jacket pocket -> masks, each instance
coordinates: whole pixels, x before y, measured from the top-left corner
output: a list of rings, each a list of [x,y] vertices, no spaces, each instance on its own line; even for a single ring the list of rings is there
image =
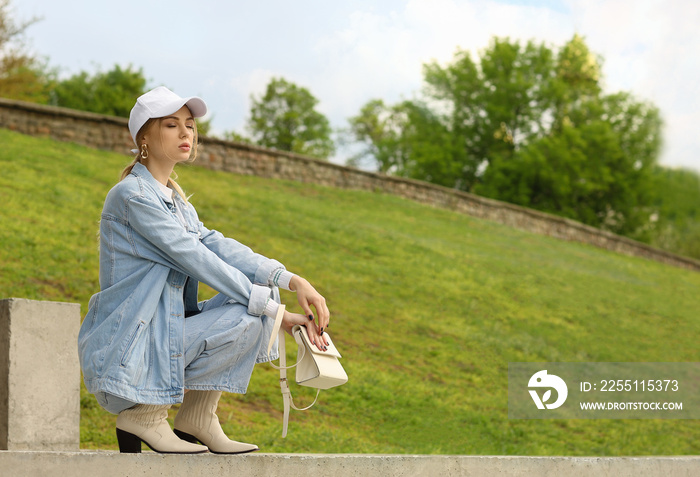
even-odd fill
[[[123,354],[121,358],[120,365],[124,368],[129,360],[141,331],[145,325],[145,321],[140,321],[135,329],[129,338],[127,345]]]

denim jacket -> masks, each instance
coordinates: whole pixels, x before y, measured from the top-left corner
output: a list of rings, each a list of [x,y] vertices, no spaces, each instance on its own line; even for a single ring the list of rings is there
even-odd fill
[[[272,296],[278,300],[277,289],[267,284],[272,272],[283,267],[279,262],[263,257],[240,243],[204,226],[199,220],[194,208],[175,193],[173,202],[167,201],[159,191],[157,183],[146,167],[137,163],[129,176],[113,187],[106,197],[100,223],[100,292],[91,297],[87,313],[79,333],[79,356],[86,386],[90,393],[106,392],[134,402],[164,404],[180,402],[184,393],[184,319],[200,311],[203,303],[197,303],[198,281],[203,282],[228,297],[229,301],[246,305],[249,314],[262,317],[264,337],[272,333],[273,320],[262,314],[267,300]],[[184,226],[174,211],[179,207],[186,222]],[[267,361],[266,350],[261,350],[257,362]]]

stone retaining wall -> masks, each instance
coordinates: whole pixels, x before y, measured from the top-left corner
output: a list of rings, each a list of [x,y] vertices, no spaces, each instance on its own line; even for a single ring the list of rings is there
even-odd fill
[[[582,242],[624,254],[642,257],[681,267],[700,271],[700,261],[678,255],[568,219],[424,182],[369,172],[295,154],[211,138],[201,137],[198,164],[208,168],[240,174],[299,181],[333,187],[379,191],[500,223],[535,233],[572,241]],[[96,148],[128,154],[134,146],[128,131],[126,119],[5,99],[0,98],[0,127],[35,136],[44,136],[63,141],[69,141]]]

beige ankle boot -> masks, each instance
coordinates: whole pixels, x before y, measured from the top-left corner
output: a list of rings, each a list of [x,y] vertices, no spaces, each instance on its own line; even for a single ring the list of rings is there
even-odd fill
[[[191,454],[208,452],[206,447],[181,440],[174,434],[167,421],[168,410],[171,405],[147,405],[140,404],[119,413],[116,423],[120,453],[141,453],[141,442],[145,443],[154,451],[161,453],[184,453]]]
[[[208,447],[211,453],[226,454],[237,454],[250,452],[258,450],[257,445],[232,441],[226,436],[221,427],[216,411],[222,391],[206,391],[190,390],[185,393],[183,402],[174,420],[175,434],[181,438],[190,442],[200,442]]]

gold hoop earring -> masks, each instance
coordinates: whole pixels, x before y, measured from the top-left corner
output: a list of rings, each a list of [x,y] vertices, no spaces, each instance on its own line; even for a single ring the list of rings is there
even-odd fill
[[[148,151],[147,144],[143,143],[145,144],[142,144],[140,155],[141,159],[143,160],[147,159],[149,154]]]

